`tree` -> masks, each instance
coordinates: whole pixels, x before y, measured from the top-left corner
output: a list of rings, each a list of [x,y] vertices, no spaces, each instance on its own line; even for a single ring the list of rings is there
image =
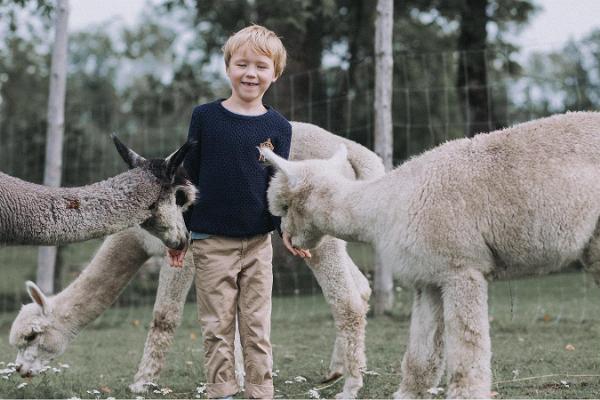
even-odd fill
[[[58,0],[55,19],[55,38],[52,56],[47,116],[48,129],[47,127],[46,158],[44,177],[44,184],[48,186],[59,187],[61,183],[62,165],[62,155],[65,114],[64,110],[65,104],[67,65],[68,33],[69,0]],[[55,266],[57,251],[57,246],[40,246],[38,256],[37,284],[46,293],[53,293],[54,289]]]

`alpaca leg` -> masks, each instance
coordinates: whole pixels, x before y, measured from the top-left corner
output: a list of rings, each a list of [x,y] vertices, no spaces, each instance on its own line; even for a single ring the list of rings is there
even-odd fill
[[[344,358],[343,356],[345,347],[345,343],[339,335],[336,335],[334,346],[330,362],[328,373],[322,383],[327,383],[337,379],[343,375],[344,371]]]
[[[597,227],[593,237],[584,251],[581,261],[585,267],[585,271],[592,276],[596,283],[596,284],[600,286],[600,221],[599,223],[599,227]]]
[[[180,324],[185,301],[193,280],[194,274],[193,261],[190,253],[185,259],[184,267],[180,269],[173,268],[165,263],[162,267],[160,272],[158,289],[153,312],[153,317],[147,337],[143,355],[134,378],[134,382],[129,386],[130,390],[135,393],[141,393],[151,388],[146,384],[157,381],[164,365],[169,348],[172,343],[175,331]]]
[[[489,331],[487,296],[487,282],[480,271],[473,269],[460,269],[444,283],[442,289],[443,306],[444,314],[446,352],[448,373],[448,398],[489,398],[491,390],[491,345]]]
[[[362,370],[366,367],[365,346],[365,338],[366,316],[368,305],[364,298],[366,296],[365,291],[358,287],[352,273],[353,268],[358,269],[347,254],[344,241],[332,238],[324,241],[318,248],[313,250],[313,257],[307,261],[322,289],[326,300],[331,306],[336,328],[336,340],[331,364],[332,368],[329,377],[338,372],[342,363],[345,376],[344,391],[337,396],[344,398],[355,398],[363,383],[362,376]]]
[[[357,267],[347,254],[342,255],[345,260],[344,264],[349,267],[354,283],[363,302],[362,307],[366,313],[368,310],[371,291],[368,280]],[[344,371],[344,364],[345,342],[340,335],[337,335],[334,346],[329,368],[329,372],[324,382],[332,381],[343,375]],[[364,342],[362,351],[364,352]]]
[[[427,390],[438,385],[443,373],[444,355],[444,328],[441,291],[438,287],[427,286],[416,290],[412,308],[410,329],[408,346],[402,362],[402,381],[398,391],[394,394],[394,398],[418,398],[429,397]]]

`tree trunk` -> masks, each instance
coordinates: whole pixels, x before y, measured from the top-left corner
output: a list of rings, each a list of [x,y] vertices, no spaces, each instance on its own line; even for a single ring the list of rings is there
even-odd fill
[[[52,56],[49,95],[47,115],[48,126],[47,131],[46,156],[44,178],[44,185],[55,187],[59,187],[61,183],[63,139],[64,133],[64,115],[66,86],[67,62],[69,0],[57,0],[55,23],[55,39]],[[57,248],[52,246],[40,246],[38,255],[37,283],[44,293],[51,294],[54,290],[54,279]]]
[[[458,48],[460,52],[457,82],[457,87],[464,113],[465,129],[465,135],[471,137],[478,133],[493,130],[494,124],[492,114],[491,100],[488,96],[486,50],[487,36],[486,27],[488,20],[486,10],[489,0],[465,0],[465,5],[461,11],[461,19],[460,34],[458,40]]]
[[[378,0],[376,9],[375,30],[375,79],[374,102],[374,150],[382,159],[387,172],[393,168],[393,134],[392,111],[392,87],[393,59],[392,55],[393,13],[393,0]],[[386,265],[381,262],[380,257],[376,254],[375,259],[374,284],[375,304],[374,311],[375,315],[380,315],[391,309],[394,300],[393,285],[393,277],[390,265]]]

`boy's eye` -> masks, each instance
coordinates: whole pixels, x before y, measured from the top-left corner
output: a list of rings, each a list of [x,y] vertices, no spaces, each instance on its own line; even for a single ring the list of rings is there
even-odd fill
[[[247,64],[239,63],[236,65],[239,67],[245,67],[246,65]]]

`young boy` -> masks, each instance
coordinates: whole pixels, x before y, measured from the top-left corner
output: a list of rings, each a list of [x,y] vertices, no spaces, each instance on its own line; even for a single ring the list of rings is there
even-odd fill
[[[281,156],[287,158],[290,150],[291,126],[287,120],[271,107],[263,105],[262,98],[267,89],[282,74],[286,61],[286,51],[280,39],[271,31],[261,26],[254,25],[243,29],[230,37],[223,48],[225,64],[232,91],[230,98],[198,106],[193,110],[188,138],[197,142],[197,146],[189,152],[184,164],[192,180],[199,188],[199,199],[185,218],[192,235],[191,249],[196,270],[195,282],[200,320],[203,329],[207,393],[210,398],[221,398],[234,395],[239,391],[234,372],[234,340],[236,313],[238,317],[245,366],[245,395],[250,398],[273,398],[270,322],[272,279],[272,253],[270,232],[279,227],[279,221],[269,213],[266,195],[269,179],[269,169],[262,165],[257,147],[268,146]],[[311,256],[308,251],[290,246],[288,235],[284,233],[285,245],[294,254],[302,257]]]

